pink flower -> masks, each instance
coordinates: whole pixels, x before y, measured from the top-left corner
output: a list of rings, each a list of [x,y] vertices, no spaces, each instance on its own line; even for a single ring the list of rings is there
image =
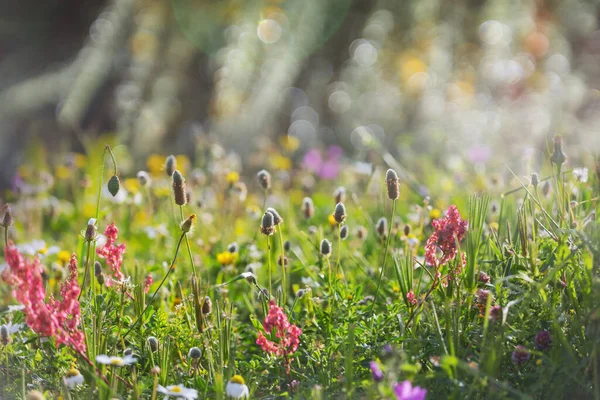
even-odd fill
[[[468,222],[461,219],[459,212],[456,206],[452,204],[444,218],[435,220],[431,223],[434,229],[434,232],[427,241],[425,248],[425,257],[428,264],[435,266],[444,265],[455,258],[458,250],[457,245],[464,237],[466,233]],[[443,253],[441,259],[437,260],[436,253],[437,248],[440,248]]]
[[[418,386],[413,387],[410,381],[407,380],[401,383],[396,383],[394,386],[394,393],[396,396],[397,400],[424,400],[427,394],[427,390]]]
[[[153,278],[151,274],[148,274],[145,279],[144,282],[144,293],[148,293],[150,288],[153,283]]]
[[[123,255],[125,252],[126,248],[125,244],[115,245],[118,235],[118,229],[113,221],[106,229],[104,233],[107,239],[107,240],[104,246],[96,250],[99,257],[106,259],[106,263],[111,267],[115,280],[121,281],[125,278],[121,270],[123,259]],[[107,286],[110,286],[110,280],[107,280]]]
[[[276,305],[274,301],[270,301],[269,312],[265,319],[263,325],[266,333],[270,334],[274,332],[275,336],[278,340],[275,342],[270,340],[260,331],[256,342],[265,352],[279,356],[284,356],[286,362],[286,366],[289,374],[290,363],[294,360],[288,357],[297,350],[299,343],[299,337],[303,331],[295,325],[289,323],[287,316],[282,308]]]
[[[413,305],[417,304],[417,300],[413,291],[411,289],[406,295],[406,297],[408,301],[411,305]]]
[[[324,160],[320,150],[316,148],[310,150],[304,155],[303,163],[306,168],[315,172],[321,179],[332,180],[338,176],[341,168],[340,163],[340,159],[344,151],[338,146],[330,146],[327,150],[325,159]]]
[[[5,249],[6,259],[9,267],[2,272],[2,279],[13,287],[12,294],[24,306],[25,320],[28,326],[36,333],[45,337],[55,337],[57,345],[66,344],[83,354],[86,349],[84,333],[78,329],[81,317],[79,299],[80,288],[77,281],[78,269],[77,260],[75,254],[72,255],[69,265],[69,276],[66,281],[62,283],[60,291],[62,301],[54,300],[52,296],[46,304],[46,293],[42,276],[43,268],[37,257],[30,264],[24,259],[15,246],[11,244]]]

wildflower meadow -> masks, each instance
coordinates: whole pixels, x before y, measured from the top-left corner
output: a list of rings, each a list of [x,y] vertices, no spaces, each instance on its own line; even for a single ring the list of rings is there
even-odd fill
[[[506,174],[504,186],[472,171],[465,174],[466,182],[483,182],[447,190],[434,187],[444,172],[432,170],[420,185],[395,159],[373,163],[368,171],[341,155],[336,179],[318,180],[301,164],[285,172],[235,170],[217,142],[195,163],[182,156],[151,156],[145,170],[124,175],[118,164],[128,158],[126,148],[96,142],[84,153],[67,155],[78,163],[53,160],[39,147],[35,158],[20,167],[18,188],[7,193],[1,216],[4,242],[1,286],[0,337],[1,399],[28,399],[261,398],[326,399],[330,398],[399,399],[451,398],[598,398],[600,319],[598,293],[600,227],[596,219],[600,164],[571,170],[560,137],[556,137],[541,170],[527,178]],[[274,143],[270,150],[291,158],[295,150]]]

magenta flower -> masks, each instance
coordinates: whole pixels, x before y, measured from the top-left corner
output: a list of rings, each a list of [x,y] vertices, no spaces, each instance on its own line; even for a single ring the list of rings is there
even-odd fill
[[[536,334],[534,341],[535,347],[539,350],[547,350],[551,345],[553,340],[551,336],[549,331],[545,330],[542,330]]]
[[[529,360],[531,356],[531,355],[527,349],[523,346],[519,345],[515,349],[512,354],[511,359],[513,363],[517,366],[519,366],[523,364]]]
[[[371,361],[369,365],[371,370],[374,381],[379,382],[383,380],[384,376],[383,372],[380,367],[378,363],[375,361]]]
[[[458,250],[457,245],[465,236],[468,224],[467,220],[462,220],[457,207],[453,204],[448,210],[444,218],[433,220],[431,224],[434,228],[434,232],[427,241],[425,248],[425,257],[428,264],[435,266],[444,265],[455,258]],[[437,248],[440,248],[443,253],[441,259],[437,260],[436,253]]]
[[[394,393],[396,396],[397,400],[424,400],[426,396],[427,390],[418,386],[413,387],[410,381],[406,380],[406,381],[399,383],[394,384]]]
[[[321,179],[332,180],[338,176],[341,168],[340,161],[343,151],[339,146],[331,146],[327,149],[325,158],[323,158],[322,153],[319,149],[314,148],[305,153],[303,161],[304,167],[316,173]]]
[[[413,305],[417,304],[417,300],[415,295],[412,289],[406,294],[407,301],[412,305]]]

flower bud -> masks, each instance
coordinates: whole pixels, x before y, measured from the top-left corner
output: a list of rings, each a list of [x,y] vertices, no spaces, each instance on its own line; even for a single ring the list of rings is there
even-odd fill
[[[399,179],[397,173],[392,169],[388,169],[386,176],[387,193],[390,200],[397,200],[399,197]]]
[[[554,152],[551,157],[551,162],[556,165],[560,166],[566,161],[566,157],[563,152],[562,147],[562,142],[561,137],[557,135],[554,139]]]
[[[291,249],[291,242],[288,240],[286,240],[283,247],[285,252],[289,252]]]
[[[160,374],[160,367],[157,366],[153,366],[150,371],[152,375],[156,376]]]
[[[146,171],[139,171],[137,174],[137,178],[139,182],[142,187],[145,187],[151,184],[151,179],[149,175]]]
[[[377,233],[380,237],[385,238],[387,235],[387,224],[388,226],[387,220],[385,217],[381,217],[378,221],[376,225],[376,229]]]
[[[212,302],[209,296],[206,296],[203,303],[202,302],[201,312],[203,316],[207,316],[211,314],[212,312]]]
[[[410,234],[411,229],[410,225],[406,224],[404,227],[404,235],[407,236]]]
[[[269,172],[263,169],[257,173],[257,180],[259,184],[259,185],[263,190],[267,190],[270,189],[271,185],[271,176]]]
[[[549,181],[545,181],[542,187],[542,193],[545,197],[548,196],[548,195],[550,191],[550,183]]]
[[[171,155],[170,155],[166,158],[165,163],[165,171],[168,176],[172,176],[177,167],[177,162],[175,156]]]
[[[312,218],[314,215],[315,211],[313,202],[311,198],[306,196],[303,200],[302,205],[302,211],[305,218],[306,219]]]
[[[346,198],[346,190],[343,186],[339,186],[339,187],[335,189],[333,196],[336,204],[345,202]]]
[[[331,242],[326,239],[323,239],[320,244],[320,254],[324,256],[324,257],[328,257],[331,254],[332,248]]]
[[[96,225],[95,227],[96,219],[91,217],[88,221],[88,223],[87,227],[85,231],[85,240],[89,242],[95,240],[96,236]]]
[[[347,225],[343,225],[340,229],[340,232],[339,232],[341,240],[345,240],[348,237],[349,229]]]
[[[191,359],[195,360],[199,359],[202,355],[202,350],[197,347],[191,347],[188,353],[188,357]]]
[[[191,214],[187,219],[182,222],[180,227],[181,227],[182,232],[187,233],[193,230],[194,227],[197,219],[196,214]]]
[[[272,235],[275,231],[274,217],[272,213],[268,211],[263,215],[260,229],[263,234],[269,236],[267,235]]]
[[[282,217],[280,215],[274,208],[270,207],[265,211],[272,213],[270,214],[272,214],[274,218],[273,223],[276,225],[278,225],[282,223],[283,221]]]
[[[304,297],[309,289],[300,289],[296,292],[295,296],[298,298],[300,298]]]
[[[126,348],[123,352],[124,357],[128,357],[133,356],[133,349],[129,348]]]
[[[172,174],[172,186],[174,195],[175,203],[180,206],[186,205],[186,187],[185,180],[182,175],[177,169]]]
[[[153,336],[150,336],[147,338],[147,342],[151,351],[154,352],[158,351],[159,346],[159,342],[157,338]]]
[[[9,204],[4,204],[0,210],[0,215],[2,215],[2,218],[0,218],[0,225],[5,226],[3,227],[7,228],[12,225],[14,221],[11,208]]]
[[[536,173],[532,173],[531,176],[531,185],[535,188],[537,188],[539,183],[538,174]]]
[[[282,258],[283,257],[279,256],[277,262],[278,265],[281,266],[282,266]],[[287,266],[289,262],[289,261],[288,257],[284,257],[284,261],[286,268]]]
[[[94,266],[94,272],[96,276],[102,274],[102,266],[100,262],[99,261],[95,261]]]
[[[356,236],[361,240],[365,240],[367,236],[368,232],[366,228],[362,226],[359,226],[356,231]]]
[[[107,186],[108,188],[109,193],[114,197],[117,195],[120,189],[120,182],[119,178],[115,175],[113,175],[108,182]]]
[[[336,204],[333,216],[334,216],[335,221],[339,224],[343,223],[345,221],[346,217],[346,209],[343,203],[340,202]]]

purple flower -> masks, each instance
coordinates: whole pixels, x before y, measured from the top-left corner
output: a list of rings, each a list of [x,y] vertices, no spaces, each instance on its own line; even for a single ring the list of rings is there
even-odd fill
[[[343,151],[341,147],[335,145],[331,146],[327,149],[327,158],[330,159],[334,159],[336,160],[340,158],[343,153]]]
[[[489,317],[490,321],[496,322],[501,320],[502,318],[503,311],[500,305],[495,305],[490,308],[490,315]]]
[[[321,154],[318,149],[315,148],[308,151],[304,156],[303,163],[305,167],[315,172],[319,171],[323,162]]]
[[[394,384],[394,392],[398,400],[424,400],[427,394],[427,390],[418,386],[413,387],[410,381],[406,380],[406,381],[399,383]]]
[[[320,150],[316,148],[309,150],[304,156],[303,161],[304,167],[316,173],[321,179],[332,180],[337,177],[341,169],[340,160],[343,150],[338,146],[332,146],[327,149],[326,157],[324,159]]]
[[[484,163],[489,160],[492,155],[492,150],[488,146],[480,145],[473,145],[468,152],[468,157],[472,163]]]
[[[553,340],[550,334],[547,330],[542,330],[536,334],[534,341],[535,347],[539,350],[547,350],[551,345]]]
[[[376,382],[379,382],[383,380],[384,376],[384,375],[379,365],[376,361],[371,361],[369,365],[371,369],[373,378]]]
[[[383,346],[383,349],[384,353],[390,354],[394,351],[393,350],[392,346],[388,343]]]
[[[486,273],[484,271],[480,271],[479,278],[479,282],[486,284],[490,282],[490,276]]]
[[[520,345],[516,347],[516,348],[513,352],[511,358],[512,362],[517,366],[519,366],[523,364],[529,360],[531,356],[531,355],[527,349],[523,346]]]

